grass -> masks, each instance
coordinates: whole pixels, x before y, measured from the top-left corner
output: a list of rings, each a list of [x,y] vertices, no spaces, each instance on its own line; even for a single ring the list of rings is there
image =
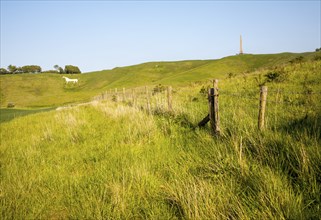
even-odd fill
[[[321,77],[320,73],[321,61],[311,61],[300,64],[282,66],[286,79],[281,82],[267,82],[268,89],[267,122],[264,132],[257,132],[258,91],[266,73],[272,69],[255,71],[230,77],[224,75],[219,82],[220,115],[222,135],[214,138],[208,126],[199,129],[195,126],[207,113],[207,97],[200,93],[201,88],[209,86],[207,82],[198,82],[173,87],[173,112],[166,111],[166,100],[161,92],[151,96],[151,113],[146,112],[146,97],[136,92],[136,101],[131,99],[115,102],[110,95],[108,100],[97,101],[56,111],[44,112],[17,118],[5,123],[1,123],[0,170],[0,203],[1,219],[205,219],[318,219],[321,214],[321,180],[319,176],[321,165],[321,111],[319,106]]]
[[[306,61],[312,59],[318,53],[303,53],[299,54],[284,53],[280,54],[256,55],[247,54],[240,56],[231,56],[216,60],[197,60],[173,62],[152,62],[126,67],[122,67],[84,74],[73,75],[68,77],[79,79],[79,85],[66,85],[60,74],[30,74],[0,75],[1,88],[0,101],[1,108],[6,107],[9,102],[15,103],[18,108],[33,107],[56,107],[71,103],[88,101],[94,96],[109,89],[120,88],[132,88],[149,85],[152,86],[160,84],[181,86],[198,81],[205,81],[214,77],[219,78],[224,78],[229,74],[240,75],[257,70],[285,64],[299,56],[303,56]]]
[[[53,110],[55,108],[46,108],[28,109],[15,109],[9,108],[5,109],[3,108],[1,109],[0,110],[0,123],[7,122],[12,120],[18,117],[25,116],[31,114],[33,114],[41,112]]]
[[[255,130],[231,129],[230,134],[220,139],[213,139],[208,130],[194,130],[184,125],[183,116],[148,115],[135,108],[109,103],[99,103],[66,110],[38,114],[16,119],[2,127],[1,136],[2,167],[1,198],[2,219],[23,218],[64,218],[160,218],[164,219],[173,218],[199,219],[214,218],[224,219],[229,218],[294,218],[317,217],[320,204],[318,197],[320,190],[318,177],[320,156],[319,141],[315,136],[307,136],[297,144],[298,136],[284,132],[276,133],[268,130],[264,135],[257,134]],[[244,150],[240,157],[240,145]]]

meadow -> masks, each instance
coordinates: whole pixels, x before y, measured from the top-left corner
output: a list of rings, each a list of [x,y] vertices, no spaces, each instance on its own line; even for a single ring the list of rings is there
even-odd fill
[[[1,87],[0,94],[0,108],[6,108],[8,103],[14,103],[17,108],[32,108],[55,107],[66,105],[77,102],[85,102],[90,101],[92,97],[106,90],[117,88],[134,88],[142,86],[154,86],[159,84],[177,86],[184,86],[197,81],[203,81],[215,78],[226,78],[228,74],[235,76],[261,69],[282,65],[301,56],[307,61],[312,59],[316,56],[320,56],[320,52],[316,53],[309,52],[300,54],[288,53],[259,55],[245,54],[242,56],[231,56],[216,60],[196,60],[172,62],[151,62],[125,67],[117,67],[111,70],[106,70],[82,74],[52,74],[48,73],[42,74],[26,74],[0,75],[0,83]],[[62,77],[67,76],[70,78],[78,78],[79,82],[77,86],[71,84],[67,85]]]
[[[125,68],[116,69],[120,74],[114,81],[100,80],[90,95],[107,94],[102,98],[90,99],[86,96],[87,102],[53,111],[43,112],[16,118],[1,123],[0,188],[0,201],[1,219],[256,219],[318,219],[321,214],[321,119],[321,61],[313,58],[314,54],[308,54],[305,62],[289,63],[296,55],[282,54],[277,58],[271,55],[256,57],[252,55],[228,58],[222,60],[248,60],[249,66],[232,69],[214,65],[212,61],[203,61],[159,64],[151,63],[134,66],[145,80],[135,82]],[[197,124],[208,112],[206,91],[211,86],[213,77],[219,78],[219,95],[221,136],[213,136],[209,126],[200,129]],[[259,97],[259,86],[268,85],[266,124],[264,131],[258,131],[257,124]],[[93,88],[95,77],[104,78],[108,73],[97,73],[80,76],[83,81],[79,88],[68,88],[61,84],[62,89],[72,90],[76,94],[74,100],[81,102],[82,87]],[[173,109],[169,111],[166,104],[166,93],[154,90],[160,83],[173,86]],[[125,100],[121,96],[121,87],[136,87],[136,98],[130,96],[131,88]],[[153,70],[163,68],[159,75],[148,72],[146,65]],[[146,87],[150,98],[150,110],[146,102]],[[179,69],[176,74],[165,71],[166,68]],[[30,98],[29,105],[34,106],[35,100]],[[67,98],[60,103],[68,103],[72,101]],[[6,92],[2,92],[2,97],[10,97]],[[59,104],[53,98],[50,105]],[[198,71],[204,73],[196,80]],[[36,106],[45,106],[41,101]],[[215,75],[215,68],[220,73]],[[117,86],[119,93],[114,93]]]

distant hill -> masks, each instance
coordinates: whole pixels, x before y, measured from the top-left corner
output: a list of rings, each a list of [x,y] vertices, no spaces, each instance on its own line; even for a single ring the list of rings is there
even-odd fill
[[[301,56],[305,59],[312,59],[315,55],[314,51],[307,53],[288,53],[259,55],[247,54],[231,56],[215,60],[193,60],[170,62],[150,62],[131,66],[115,68],[111,70],[98,71],[79,75],[68,75],[69,78],[79,78],[79,85],[66,85],[60,74],[30,74],[8,75],[1,75],[0,79],[1,85],[1,107],[5,107],[9,102],[13,102],[18,107],[34,107],[57,106],[69,103],[86,101],[97,94],[112,88],[129,88],[147,85],[155,85],[159,84],[170,85],[183,85],[189,82],[202,81],[215,78],[225,78],[230,74],[236,75],[264,68],[268,68],[288,63],[296,58]]]

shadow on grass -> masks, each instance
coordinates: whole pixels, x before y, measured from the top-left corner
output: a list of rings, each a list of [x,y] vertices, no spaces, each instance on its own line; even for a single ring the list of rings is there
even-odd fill
[[[51,107],[51,108],[32,109],[9,109],[11,108],[4,109],[0,109],[0,123],[2,123],[10,121],[14,119],[15,118],[24,116],[37,113],[42,112],[50,111],[56,109]]]
[[[301,133],[304,132],[311,137],[317,138],[320,142],[321,138],[321,111],[318,115],[310,116],[306,115],[305,117],[294,120],[288,123],[281,127],[281,130],[285,131],[293,135],[296,135]]]

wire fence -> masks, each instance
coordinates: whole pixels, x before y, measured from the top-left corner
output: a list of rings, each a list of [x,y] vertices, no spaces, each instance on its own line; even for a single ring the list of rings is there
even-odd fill
[[[194,124],[208,114],[208,98],[206,93],[195,90],[192,91],[187,88],[183,89],[179,88],[173,90],[172,87],[158,86],[153,87],[147,86],[130,89],[120,88],[122,89],[110,89],[93,98],[95,100],[107,101],[125,104],[145,111],[149,113],[169,112],[173,114],[187,114],[192,120]],[[273,121],[288,120],[321,112],[321,91],[312,91],[302,92],[279,89],[269,89],[266,101],[266,112],[267,123]],[[250,117],[255,121],[260,109],[260,91],[240,89],[239,91],[227,90],[219,90],[219,98],[220,114],[223,120],[227,121],[231,118],[238,120],[244,120]]]
[[[153,103],[164,106],[168,105],[168,87],[152,87],[154,88],[146,87],[137,87],[139,88],[127,89],[124,88],[120,89],[111,89],[100,94],[94,97],[93,96],[93,100],[108,100],[116,102],[128,102],[133,104],[136,103],[136,104],[150,101],[152,105]],[[278,90],[269,90],[268,93],[267,104],[274,104],[290,106],[311,106],[311,103],[315,107],[321,107],[321,92],[301,92]],[[232,99],[236,98],[240,100],[252,101],[258,103],[260,96],[259,91],[238,91],[240,92],[224,90],[219,90],[220,99],[226,99],[226,97]],[[200,93],[188,97],[188,95],[184,95],[174,89],[172,93],[173,102],[178,101],[191,102],[198,102],[202,97]],[[206,102],[206,96],[204,96],[204,102]],[[251,106],[251,101],[247,103]],[[180,98],[176,98],[177,95]],[[317,101],[319,103],[313,103]]]

